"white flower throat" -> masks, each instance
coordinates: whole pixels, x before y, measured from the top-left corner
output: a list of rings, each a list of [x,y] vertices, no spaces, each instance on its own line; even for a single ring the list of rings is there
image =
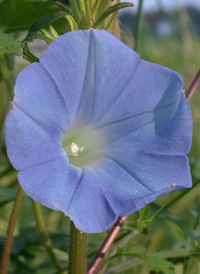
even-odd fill
[[[105,148],[105,135],[101,130],[95,129],[94,128],[82,125],[76,125],[67,131],[63,136],[62,141],[62,145],[66,152],[69,159],[70,163],[71,164],[77,167],[80,167],[91,166],[95,165],[102,159],[103,151]]]

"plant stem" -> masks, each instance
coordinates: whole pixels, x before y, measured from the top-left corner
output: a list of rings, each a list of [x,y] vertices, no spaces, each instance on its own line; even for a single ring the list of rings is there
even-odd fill
[[[3,253],[1,265],[1,274],[5,274],[7,273],[7,269],[10,253],[13,236],[15,226],[21,203],[23,197],[23,193],[24,193],[21,187],[19,186],[18,190],[13,207],[9,222],[7,231],[7,235],[5,245],[5,249],[4,247]]]
[[[70,223],[70,240],[69,259],[69,274],[85,274],[86,268],[86,244],[87,234],[79,231],[74,225],[72,221]]]
[[[5,108],[6,110],[5,101],[5,82],[0,80],[0,160],[2,160],[1,157],[1,145],[2,141],[3,131],[5,116]],[[1,178],[1,174],[0,176]]]
[[[156,217],[161,214],[163,210],[168,209],[170,207],[179,200],[183,197],[189,192],[195,188],[196,186],[200,184],[200,180],[199,180],[195,183],[194,183],[192,188],[185,189],[185,190],[181,192],[178,196],[164,206],[162,207],[148,219],[150,223],[155,217]]]
[[[8,70],[4,55],[3,53],[0,53],[0,69],[2,73],[2,77],[4,82],[5,82],[7,89],[8,92],[11,100],[13,99],[14,95],[13,91],[13,87],[10,81],[10,74]]]
[[[40,204],[32,200],[33,209],[36,222],[38,229],[42,239],[43,245],[45,246],[47,253],[48,253],[52,263],[57,270],[61,270],[61,267],[56,257],[52,247],[51,242],[46,232],[45,227],[43,220],[41,211]]]
[[[85,19],[87,26],[90,27],[92,26],[91,13],[90,4],[88,0],[84,0],[85,4],[85,17],[86,15]]]
[[[139,46],[140,30],[142,15],[142,10],[143,0],[139,0],[139,5],[137,13],[136,21],[135,30],[135,51],[137,51]]]
[[[71,32],[73,30],[78,30],[78,25],[77,25],[75,20],[74,19],[71,15],[66,15],[65,17],[69,24]]]
[[[121,228],[126,220],[128,216],[124,216],[126,217],[119,217],[117,221],[113,227],[109,234],[100,248],[97,254],[89,266],[87,270],[87,274],[91,274],[95,273],[96,270],[102,261],[105,255],[114,241],[118,234]]]
[[[104,29],[108,31],[111,26],[116,19],[117,17],[117,12],[116,12],[112,14],[110,18],[105,27],[106,28]]]
[[[188,89],[186,96],[186,97],[188,101],[189,102],[193,96],[199,85],[200,81],[200,69],[197,73],[190,86]]]
[[[84,21],[86,17],[85,14],[85,5],[84,0],[77,0],[79,7],[79,8],[81,15],[82,18],[81,21]]]
[[[27,44],[24,44],[23,52],[23,56],[22,56],[23,58],[31,63],[35,62],[39,62],[39,59],[34,55],[30,52]]]
[[[165,209],[169,208],[170,207],[184,196],[189,192],[195,188],[196,186],[200,184],[200,180],[198,180],[198,181],[194,183],[192,188],[185,189],[184,191],[183,191],[175,198],[170,202],[165,205],[164,208]]]
[[[97,12],[98,12],[101,1],[102,0],[96,0],[93,7],[92,12],[92,16],[94,20],[95,20]]]
[[[52,34],[55,39],[59,37],[58,33],[56,31],[52,25],[49,25],[49,28]]]
[[[77,23],[78,22],[80,21],[80,17],[81,17],[79,8],[76,0],[69,0],[70,5],[75,19]]]

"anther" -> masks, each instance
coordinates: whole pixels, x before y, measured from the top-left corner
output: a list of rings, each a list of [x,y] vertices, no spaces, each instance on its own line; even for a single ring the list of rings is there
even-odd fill
[[[78,156],[78,152],[82,152],[84,149],[84,145],[83,147],[79,147],[76,143],[72,143],[69,147],[67,147],[66,151],[68,152],[66,153],[73,155],[74,156]]]

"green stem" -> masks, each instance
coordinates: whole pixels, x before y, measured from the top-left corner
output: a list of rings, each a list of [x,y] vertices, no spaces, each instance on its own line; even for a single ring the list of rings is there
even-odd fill
[[[117,16],[117,12],[116,12],[112,14],[110,18],[105,27],[105,31],[106,29],[108,31],[111,26],[116,19]]]
[[[87,234],[79,231],[74,225],[72,221],[71,220],[70,227],[70,240],[69,259],[69,274],[85,274],[86,270],[86,244]]]
[[[92,16],[94,20],[95,20],[97,12],[98,12],[101,2],[101,0],[96,0],[93,7],[92,12]]]
[[[135,31],[135,51],[137,51],[139,46],[140,30],[141,21],[142,17],[142,10],[143,0],[140,0],[139,2],[139,6],[138,8],[136,20]]]
[[[76,0],[69,0],[70,5],[75,19],[77,23],[78,21],[79,23],[81,16],[80,11]]]
[[[85,16],[86,25],[89,27],[93,26],[92,25],[91,13],[90,4],[88,0],[84,0],[85,4],[85,12],[86,18]]]
[[[162,207],[148,219],[148,222],[150,222],[156,217],[160,214],[161,214],[163,210],[168,209],[170,207],[179,200],[183,197],[189,192],[195,188],[196,186],[200,184],[200,180],[198,180],[198,181],[194,183],[192,188],[185,189],[184,191],[183,191],[176,197],[171,201],[164,206]]]
[[[2,54],[4,53],[0,53],[0,69],[2,73],[2,77],[4,82],[5,82],[7,89],[8,92],[11,100],[13,99],[14,95],[13,91],[13,87],[10,80],[10,74],[8,70],[4,55]]]
[[[30,52],[27,44],[24,44],[23,52],[23,56],[22,57],[31,63],[35,62],[39,62],[39,59],[34,55]]]
[[[80,13],[81,13],[82,21],[84,21],[86,16],[85,15],[85,5],[84,0],[77,0],[78,2]]]
[[[50,34],[46,29],[42,28],[40,31],[43,35],[44,33],[44,35],[52,40],[53,40],[56,38]]]
[[[23,193],[24,193],[21,187],[19,186],[18,190],[13,207],[9,222],[7,231],[7,235],[5,245],[5,249],[4,247],[3,253],[1,265],[1,269],[0,273],[2,274],[6,274],[7,273],[7,269],[10,253],[13,236],[15,226],[21,203],[23,197]]]
[[[52,25],[49,25],[49,28],[52,34],[55,39],[59,37],[59,35],[56,31]]]
[[[4,81],[0,81],[0,149],[1,149],[1,145],[3,133],[4,122],[5,116],[5,111],[4,107],[5,103],[5,85]],[[1,157],[1,150],[0,151],[0,159]]]
[[[56,269],[60,271],[61,269],[61,267],[56,257],[52,247],[51,242],[46,232],[45,227],[42,216],[41,211],[40,204],[32,200],[33,209],[36,222],[38,229],[42,239],[43,244],[45,247],[48,254],[50,258],[52,263]]]
[[[69,24],[71,31],[74,30],[78,30],[78,25],[77,25],[75,20],[74,19],[71,15],[66,15],[65,17]]]

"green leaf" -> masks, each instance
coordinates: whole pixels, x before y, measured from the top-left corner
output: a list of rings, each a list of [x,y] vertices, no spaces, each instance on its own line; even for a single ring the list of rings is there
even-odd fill
[[[141,221],[146,219],[149,213],[150,208],[150,204],[147,205],[143,208],[140,210],[139,211],[139,216]]]
[[[165,274],[175,274],[173,270],[174,266],[172,263],[162,258],[149,256],[144,254],[140,254],[143,253],[145,250],[145,248],[139,247],[132,247],[125,251],[124,250],[123,248],[119,247],[117,247],[117,253],[108,260],[109,261],[119,256],[129,256],[136,257],[146,262],[150,265],[155,269],[162,271]]]
[[[50,14],[41,18],[37,19],[30,27],[29,32],[37,32],[43,28],[47,27],[48,26],[54,22],[56,20],[67,15],[67,13],[65,12],[58,12],[56,13]]]
[[[176,273],[172,270],[174,267],[174,265],[170,262],[162,258],[155,257],[151,257],[146,255],[139,254],[135,254],[135,256],[141,259],[146,262],[154,268],[159,270],[163,272],[165,274],[174,274]]]
[[[124,252],[123,248],[122,248],[118,246],[117,248],[117,252],[115,256],[118,255],[122,255]]]
[[[136,247],[131,247],[127,250],[126,250],[125,254],[131,254],[129,255],[133,254],[146,252],[145,251],[146,249],[142,247],[140,247],[134,246]]]
[[[32,42],[37,38],[38,38],[45,41],[47,44],[50,44],[53,40],[46,36],[46,35],[39,33],[33,32],[29,32],[27,36],[23,39],[22,43],[25,43]]]
[[[95,27],[97,27],[111,14],[119,10],[120,9],[128,7],[133,7],[134,5],[130,3],[126,2],[122,3],[120,3],[112,6],[107,9],[107,10],[102,13],[96,21],[95,23]]]
[[[131,247],[127,250],[124,250],[121,246],[120,248],[118,245],[116,254],[109,259],[110,260],[116,257],[121,256],[134,256],[139,253],[139,254],[145,252],[146,249],[145,248],[134,246],[136,247]]]
[[[7,33],[11,32],[15,32],[28,30],[33,22],[37,20],[37,19],[45,16],[49,14],[56,13],[61,11],[69,13],[71,12],[65,6],[58,2],[50,1],[33,1],[19,0],[15,1],[11,0],[3,0],[1,4],[0,5],[0,30]]]
[[[46,41],[48,44],[53,40],[48,37],[42,34],[38,33],[37,32],[44,28],[48,27],[51,24],[57,20],[67,15],[67,13],[65,12],[60,12],[56,13],[50,14],[41,18],[40,18],[33,22],[33,24],[31,25],[27,35],[23,40],[22,42],[32,42],[35,38],[39,38]]]
[[[6,53],[19,55],[19,57],[22,53],[22,43],[9,36],[8,34],[2,33],[0,31],[0,52]]]

